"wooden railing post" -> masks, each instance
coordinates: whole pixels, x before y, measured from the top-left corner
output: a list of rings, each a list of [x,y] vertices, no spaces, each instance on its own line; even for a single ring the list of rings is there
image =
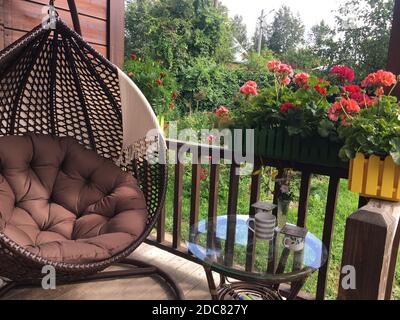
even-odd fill
[[[339,283],[339,290],[338,299],[345,300],[379,300],[390,299],[399,243],[399,234],[400,204],[381,201],[373,200],[371,202],[349,217],[346,224],[346,228],[342,264],[342,271]],[[354,270],[355,279],[351,279],[351,270]]]

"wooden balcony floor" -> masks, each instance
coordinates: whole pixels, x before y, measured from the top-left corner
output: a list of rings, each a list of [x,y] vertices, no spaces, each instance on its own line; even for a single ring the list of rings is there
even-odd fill
[[[135,278],[119,280],[105,281],[80,284],[59,286],[56,290],[46,291],[42,289],[24,289],[14,290],[3,298],[7,300],[160,300],[173,299],[169,287],[157,278]],[[151,263],[163,269],[171,275],[180,284],[187,300],[209,300],[210,296],[205,275],[202,266],[149,245],[144,244],[136,250],[132,257]]]

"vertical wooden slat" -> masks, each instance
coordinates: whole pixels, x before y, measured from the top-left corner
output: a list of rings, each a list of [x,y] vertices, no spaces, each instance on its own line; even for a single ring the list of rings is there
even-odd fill
[[[209,201],[208,218],[209,226],[207,236],[207,246],[214,248],[216,245],[215,240],[216,242],[216,232],[215,228],[211,228],[212,226],[216,226],[218,206],[218,202],[219,180],[219,173],[220,165],[216,164],[211,164],[210,175],[210,182]]]
[[[362,193],[363,191],[363,187],[364,167],[365,159],[363,154],[359,153],[358,153],[353,161],[351,161],[350,166],[349,185],[349,189],[354,192],[358,193]]]
[[[163,206],[162,210],[157,223],[157,242],[159,243],[163,243],[165,240],[165,206]]]
[[[239,185],[240,177],[237,171],[239,169],[239,165],[235,163],[234,162],[231,166],[230,173],[229,188],[228,205],[228,215],[231,216],[235,216],[237,213],[238,198],[239,192]]]
[[[327,259],[325,263],[320,269],[318,275],[317,292],[316,296],[318,300],[323,300],[325,297],[327,281],[327,274],[329,267],[331,246],[335,219],[338,194],[340,180],[341,179],[335,176],[331,176],[329,183],[328,194],[326,207],[323,234],[322,240],[327,250],[328,255]]]
[[[182,204],[183,184],[183,180],[184,168],[183,164],[179,160],[179,156],[180,148],[178,148],[176,155],[177,159],[177,163],[175,166],[175,170],[174,193],[174,204],[173,227],[173,247],[177,249],[180,247],[181,241],[181,233],[182,211]]]
[[[194,225],[198,223],[199,212],[200,202],[200,185],[201,181],[200,179],[202,166],[201,168],[201,164],[200,159],[201,158],[197,157],[192,159],[193,161],[192,170],[191,193],[190,219],[190,228]]]
[[[267,261],[267,271],[270,273],[275,273],[276,271],[278,260],[277,261],[278,257],[277,258],[278,252],[277,239],[276,237],[271,241],[269,241],[269,245]],[[274,194],[273,203],[277,205],[278,203],[278,199],[280,195],[280,183],[276,181],[275,183],[274,190]],[[279,168],[278,170],[278,174],[276,178],[276,180],[282,179],[284,175],[284,168]],[[275,216],[277,217],[278,211],[276,208],[274,211]]]
[[[218,164],[211,164],[210,167],[210,184],[209,201],[208,218],[210,222],[216,222],[218,205],[218,201],[219,181],[219,175],[220,165]]]
[[[395,171],[396,169],[395,164],[392,157],[387,157],[384,162],[383,171],[382,183],[380,193],[381,196],[389,199],[393,197],[394,191]]]
[[[366,182],[365,193],[368,195],[374,195],[374,196],[378,194],[379,168],[380,170],[380,158],[374,155],[369,158],[368,163],[368,167],[367,174],[365,182]]]
[[[311,174],[309,171],[303,171],[301,177],[300,195],[299,199],[298,216],[297,225],[300,227],[306,227],[307,219],[308,202],[310,190]]]
[[[122,67],[124,63],[124,39],[125,17],[125,4],[124,0],[108,0],[108,36],[108,56],[109,60],[118,66]]]
[[[252,205],[259,201],[260,195],[261,174],[253,175],[251,181],[250,201],[249,216],[253,218],[256,212]],[[246,257],[246,272],[252,272],[254,267],[255,248],[254,244],[254,240],[255,234],[249,231],[248,236],[248,241]],[[260,158],[257,157],[255,161],[254,172],[256,172],[262,169]]]
[[[280,195],[280,184],[277,182],[275,182],[274,189],[273,198],[273,202],[276,206],[278,203],[278,199]],[[284,169],[282,168],[277,168],[278,172],[278,174],[276,178],[276,180],[282,179],[284,174]],[[274,212],[275,215],[277,215],[277,208]]]
[[[225,260],[226,265],[232,266],[233,262],[234,249],[236,232],[236,225],[235,221],[237,212],[239,189],[240,176],[238,174],[237,169],[239,169],[239,164],[238,166],[234,161],[231,166],[230,173],[229,191],[228,202],[228,217],[229,221],[227,231],[225,249]]]

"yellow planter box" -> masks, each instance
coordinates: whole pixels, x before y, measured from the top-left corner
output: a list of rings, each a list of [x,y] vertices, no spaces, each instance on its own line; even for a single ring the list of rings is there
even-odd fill
[[[349,183],[349,190],[360,194],[365,197],[398,202],[400,201],[400,166],[395,164],[391,156],[388,156],[385,160],[381,160],[378,156],[372,156],[366,159],[363,154],[358,153],[355,158],[350,162]]]

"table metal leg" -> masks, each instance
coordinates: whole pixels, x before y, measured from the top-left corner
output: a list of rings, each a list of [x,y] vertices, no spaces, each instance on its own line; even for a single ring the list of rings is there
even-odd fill
[[[288,297],[286,298],[289,300],[296,300],[297,296],[298,298],[299,293],[303,287],[308,277],[305,278],[299,281],[292,283],[291,286],[290,293]]]
[[[212,300],[217,301],[215,300],[219,300],[218,295],[218,293],[214,278],[212,272],[213,271],[209,268],[204,266],[204,268],[206,275],[210,293],[211,295]]]
[[[246,292],[248,290],[251,292],[256,292],[260,295],[263,296],[264,300],[282,300],[282,297],[279,292],[279,285],[269,285],[265,283],[261,284],[254,282],[255,283],[247,282],[226,282],[227,280],[226,276],[221,275],[221,280],[219,286],[216,285],[212,270],[208,266],[203,266],[205,271],[210,292],[212,300],[216,301],[223,300],[227,295],[227,293],[234,298],[237,297],[238,292],[242,291]],[[288,300],[295,300],[303,287],[308,277],[306,277],[298,281],[292,283],[290,291],[287,297]]]

